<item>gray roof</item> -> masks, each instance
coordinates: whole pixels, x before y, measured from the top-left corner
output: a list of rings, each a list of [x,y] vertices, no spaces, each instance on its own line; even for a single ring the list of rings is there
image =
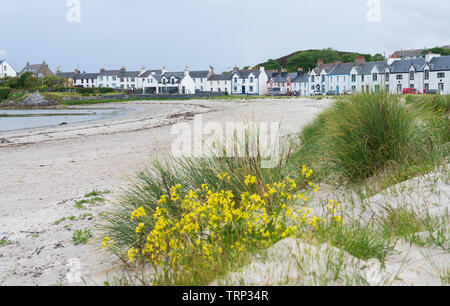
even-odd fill
[[[308,83],[309,79],[309,75],[305,73],[299,72],[298,72],[296,77],[292,79],[292,83]]]
[[[351,71],[354,65],[353,61],[352,63],[341,63],[335,66],[333,70],[331,70],[329,74],[332,75],[337,75],[350,74]]]
[[[40,64],[34,64],[32,65],[27,65],[25,68],[21,69],[23,70],[19,73],[22,74],[26,72],[31,72],[35,73],[40,72],[38,71],[46,65]]]
[[[101,74],[97,73],[80,73],[73,78],[75,79],[95,79]]]
[[[215,74],[211,76],[208,80],[209,81],[221,81],[232,80],[233,75],[231,73],[229,74]]]
[[[358,71],[358,73],[363,75],[367,75],[371,74],[372,69],[376,66],[377,66],[379,71],[381,72],[385,71],[384,70],[387,66],[387,62],[383,61],[379,62],[365,62],[361,64],[361,65],[357,67]],[[408,70],[409,72],[409,67]]]
[[[290,80],[291,80],[297,77],[297,73],[279,72],[281,73],[274,73],[272,74],[273,82],[279,83],[283,83],[288,82],[288,76]],[[270,78],[269,81],[271,81]]]
[[[63,72],[57,71],[56,74],[58,76],[68,78],[73,78],[75,77],[77,73],[75,72]]]
[[[102,76],[119,76],[121,72],[121,70],[103,70],[105,71],[100,71],[99,75]]]
[[[394,52],[395,57],[396,56],[399,56],[403,58],[412,57],[421,57],[424,50],[425,49],[413,49],[411,50],[402,50]]]
[[[210,71],[206,70],[204,71],[189,71],[189,75],[193,78],[205,78],[209,75]]]
[[[413,59],[399,60],[395,61],[389,66],[391,74],[392,73],[408,73],[411,66],[412,65],[415,67],[416,71],[423,71],[423,70],[425,63],[425,59],[421,58],[419,59]]]
[[[162,70],[147,70],[142,74],[141,73],[140,77],[147,77],[153,74],[154,72],[154,75],[160,74],[159,75],[162,73]]]
[[[450,56],[438,56],[440,57],[435,57],[429,62],[429,66],[432,71],[443,71],[450,70]]]
[[[139,76],[142,73],[139,71],[124,71],[120,73],[119,77],[124,78],[128,77],[132,78],[135,77],[135,78]]]

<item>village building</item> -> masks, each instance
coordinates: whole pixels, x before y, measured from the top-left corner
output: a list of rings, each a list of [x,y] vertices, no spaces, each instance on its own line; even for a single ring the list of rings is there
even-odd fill
[[[17,73],[11,65],[5,60],[0,60],[0,78],[11,77],[16,77],[17,75]]]
[[[240,70],[236,68],[234,70],[231,74],[233,83],[232,86],[231,94],[252,95],[267,95],[267,88],[268,78],[263,66],[258,70]]]
[[[19,74],[20,75],[21,75],[25,73],[30,72],[36,77],[41,78],[47,76],[54,76],[54,74],[49,68],[45,61],[44,60],[42,64],[30,64],[28,61],[26,65]]]
[[[78,73],[74,76],[73,81],[73,85],[76,87],[90,88],[95,87],[100,87],[102,86],[98,86],[98,81],[99,73],[88,73],[84,72],[82,73]]]
[[[301,96],[308,96],[310,95],[309,90],[310,90],[309,83],[309,75],[305,73],[304,72],[300,67],[295,77],[291,80],[293,93],[294,92]]]
[[[209,77],[206,83],[206,91],[213,92],[222,92],[228,94],[232,92],[232,88],[233,76],[230,72],[226,74],[214,74]]]

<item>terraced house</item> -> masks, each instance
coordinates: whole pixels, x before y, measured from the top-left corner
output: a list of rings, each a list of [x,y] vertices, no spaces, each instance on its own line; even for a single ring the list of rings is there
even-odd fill
[[[267,94],[267,89],[268,77],[263,66],[258,70],[239,70],[236,67],[232,73],[232,87],[231,94],[265,95]]]

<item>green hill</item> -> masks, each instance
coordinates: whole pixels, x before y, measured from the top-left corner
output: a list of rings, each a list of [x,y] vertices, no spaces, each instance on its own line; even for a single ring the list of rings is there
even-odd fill
[[[326,63],[330,63],[338,61],[347,62],[353,62],[356,56],[364,56],[367,62],[385,60],[384,56],[380,54],[370,55],[372,54],[363,54],[356,52],[348,52],[338,51],[330,48],[319,50],[315,49],[299,51],[293,53],[276,59],[269,59],[267,62],[259,64],[254,67],[256,69],[263,66],[267,69],[279,69],[282,67],[287,69],[288,71],[293,72],[298,70],[298,68],[302,68],[305,72],[316,67],[317,60],[321,59]]]

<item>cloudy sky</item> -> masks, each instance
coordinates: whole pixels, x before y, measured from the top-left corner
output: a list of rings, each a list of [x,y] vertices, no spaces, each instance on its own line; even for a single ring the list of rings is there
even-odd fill
[[[2,31],[0,43],[0,58],[5,58],[18,70],[22,69],[26,62],[39,63],[46,60],[52,70],[59,64],[63,71],[71,71],[77,68],[93,72],[102,67],[109,69],[125,66],[130,70],[143,67],[156,69],[166,65],[169,70],[181,70],[187,64],[193,69],[204,69],[212,64],[218,72],[235,65],[252,65],[299,50],[331,47],[343,51],[355,51],[367,53],[389,53],[398,49],[431,47],[437,45],[450,45],[450,1],[446,0],[194,0],[70,0],[81,2],[80,22],[68,22],[68,0],[2,0],[0,4],[0,27]],[[377,1],[380,3],[381,13],[379,22],[368,22],[367,14],[376,18]]]

